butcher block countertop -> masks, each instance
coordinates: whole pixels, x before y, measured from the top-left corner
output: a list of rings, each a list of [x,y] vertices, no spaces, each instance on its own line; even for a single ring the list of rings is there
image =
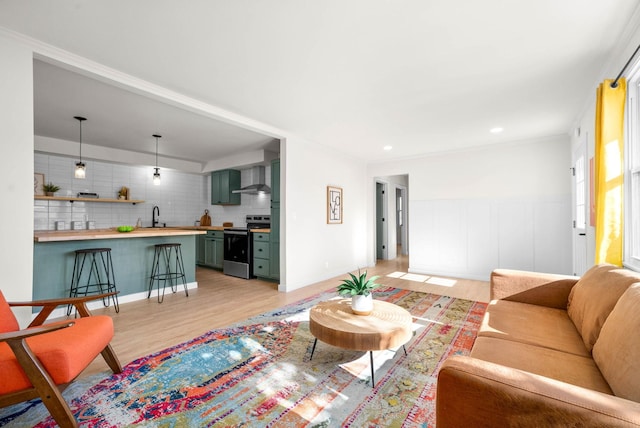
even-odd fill
[[[105,229],[77,230],[51,231],[34,231],[34,242],[50,242],[73,241],[87,240],[108,239],[116,239],[139,238],[169,236],[197,235],[206,233],[206,230],[222,230],[224,228],[214,229],[193,226],[193,227],[140,228],[129,232],[118,232],[115,228]]]

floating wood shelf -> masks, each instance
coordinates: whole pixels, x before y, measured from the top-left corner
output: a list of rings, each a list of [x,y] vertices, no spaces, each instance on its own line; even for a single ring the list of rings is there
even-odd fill
[[[37,200],[62,201],[67,201],[72,203],[76,201],[83,202],[90,202],[113,203],[129,203],[134,205],[138,203],[144,203],[144,200],[124,200],[112,198],[84,198],[74,197],[54,196],[34,195],[34,199]]]

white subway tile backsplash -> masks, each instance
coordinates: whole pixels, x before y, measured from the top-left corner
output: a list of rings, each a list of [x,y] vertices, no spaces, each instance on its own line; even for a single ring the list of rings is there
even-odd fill
[[[210,210],[208,185],[209,177],[165,169],[161,168],[162,182],[159,187],[152,184],[153,167],[144,166],[132,166],[96,161],[83,160],[87,167],[85,179],[75,179],[73,170],[78,159],[40,153],[34,153],[34,171],[45,175],[45,181],[54,183],[61,187],[58,196],[77,196],[78,192],[98,193],[101,198],[117,198],[117,192],[123,186],[130,188],[130,199],[145,200],[143,204],[117,204],[88,202],[34,201],[34,230],[55,230],[55,221],[64,221],[68,229],[72,221],[81,221],[83,225],[88,221],[95,221],[95,228],[109,228],[124,224],[135,225],[139,217],[144,226],[151,226],[152,206],[158,205],[161,213],[160,222],[170,225],[190,225],[201,216],[205,208]]]
[[[42,201],[34,201],[34,230],[55,230],[55,221],[64,221],[68,229],[71,221],[94,221],[96,228],[101,229],[114,227],[120,225],[135,225],[139,217],[144,226],[151,226],[153,206],[158,205],[160,212],[159,221],[168,225],[191,225],[202,216],[207,209],[214,225],[220,225],[224,222],[231,221],[237,226],[244,226],[246,214],[270,214],[270,196],[241,195],[241,206],[210,206],[211,179],[208,174],[204,176],[160,168],[162,180],[161,185],[155,186],[152,181],[153,167],[112,164],[107,162],[82,160],[87,166],[86,176],[84,180],[74,178],[74,167],[77,159],[40,153],[35,153],[34,158],[34,171],[45,174],[46,183],[50,181],[62,188],[56,195],[76,196],[80,192],[89,192],[98,193],[101,198],[116,198],[118,190],[123,186],[130,188],[130,198],[146,201],[137,205],[84,202]],[[243,170],[241,174],[242,186],[247,185],[251,177],[249,170]],[[265,179],[268,184],[270,177],[270,167],[266,167]]]

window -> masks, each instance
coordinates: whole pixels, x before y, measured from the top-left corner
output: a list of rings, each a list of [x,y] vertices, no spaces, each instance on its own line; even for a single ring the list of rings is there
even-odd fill
[[[625,152],[626,165],[625,184],[625,203],[624,230],[625,237],[624,250],[624,265],[640,272],[640,137],[639,96],[640,73],[636,64],[636,72],[628,79],[627,110],[626,114],[627,122],[627,132]]]

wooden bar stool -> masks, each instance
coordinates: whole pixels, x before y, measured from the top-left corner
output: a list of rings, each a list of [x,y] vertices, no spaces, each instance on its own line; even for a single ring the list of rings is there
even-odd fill
[[[69,297],[87,296],[91,293],[104,294],[104,293],[117,292],[113,266],[111,255],[111,248],[91,248],[77,250],[76,249]],[[119,312],[119,306],[117,294],[111,295],[116,313]],[[102,299],[105,307],[109,307],[109,296]],[[67,306],[67,315],[71,315],[72,306]],[[87,279],[85,284],[81,286],[81,281],[84,275]],[[85,264],[87,265],[86,271]]]
[[[177,288],[178,280],[181,280],[187,297],[189,296],[186,282],[186,278],[180,243],[165,243],[155,245],[154,257],[152,267],[147,298],[150,298],[155,283],[157,282],[158,292],[158,302],[162,304],[166,285],[168,281],[173,293],[177,293]],[[162,290],[162,294],[160,294],[160,281],[163,285]]]

